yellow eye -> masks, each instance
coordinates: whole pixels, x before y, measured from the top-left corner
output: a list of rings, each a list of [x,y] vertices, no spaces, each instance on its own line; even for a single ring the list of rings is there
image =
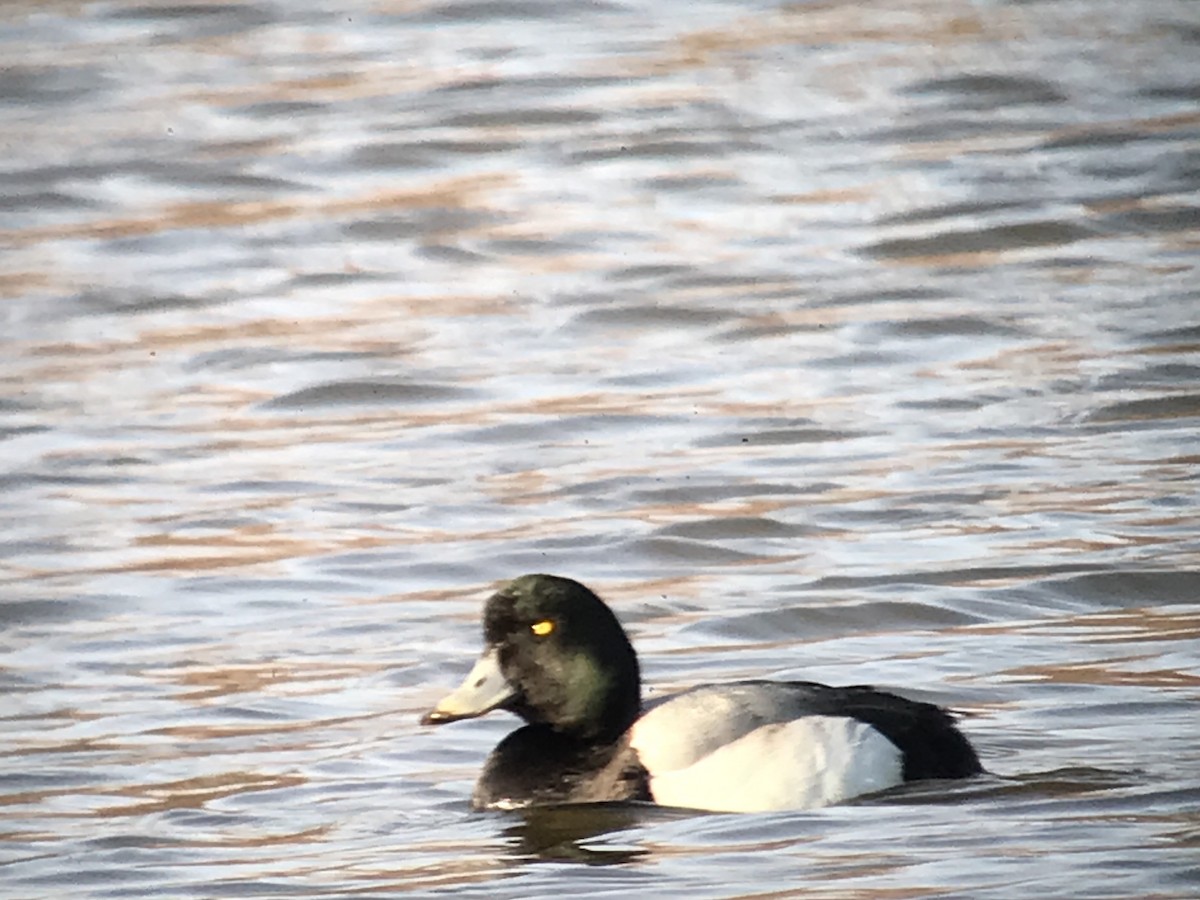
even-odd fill
[[[545,619],[536,622],[531,625],[531,630],[537,637],[544,637],[553,632],[555,628],[555,623],[551,620]]]

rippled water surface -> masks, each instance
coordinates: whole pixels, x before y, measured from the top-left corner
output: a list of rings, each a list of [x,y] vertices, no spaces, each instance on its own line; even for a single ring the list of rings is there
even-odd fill
[[[0,897],[460,896],[1193,897],[1200,893],[1200,10],[1195,2],[593,2],[500,1],[8,3],[0,11],[0,462],[0,804]],[[466,801],[483,757],[514,721],[504,715],[428,731],[416,719],[464,671],[478,647],[479,604],[496,582],[530,570],[573,575],[600,590],[632,631],[651,691],[748,676],[873,683],[957,708],[991,775],[962,785],[921,785],[825,811],[736,816],[622,807],[472,814]]]

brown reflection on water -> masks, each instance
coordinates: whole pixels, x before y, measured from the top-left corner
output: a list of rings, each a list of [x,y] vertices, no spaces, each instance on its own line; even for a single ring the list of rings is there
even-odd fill
[[[1138,642],[1172,640],[1200,640],[1200,608],[1183,612],[1152,608],[1133,608],[1117,611],[1076,616],[1066,621],[1065,626],[1075,630],[1096,633],[1079,635],[1075,638],[1084,643]],[[1053,623],[1039,627],[1043,630],[1057,630],[1064,627],[1064,623]]]
[[[32,370],[40,379],[79,378],[80,371],[70,366],[91,360],[110,365],[124,353],[127,361],[147,361],[163,350],[190,350],[196,353],[209,348],[226,348],[264,340],[283,346],[293,346],[297,338],[307,339],[306,347],[401,355],[415,351],[420,336],[390,328],[381,331],[380,325],[394,325],[397,316],[446,318],[509,315],[518,312],[518,302],[509,296],[488,294],[398,294],[387,292],[380,295],[339,305],[336,315],[323,316],[314,311],[301,317],[266,316],[259,318],[242,318],[226,323],[191,322],[187,327],[140,327],[133,337],[43,342],[29,346],[25,351],[29,358],[69,359],[69,363],[46,364]]]
[[[9,271],[0,273],[0,298],[9,299],[16,299],[29,294],[37,294],[52,288],[55,284],[54,278],[50,273],[42,271]]]
[[[451,405],[434,409],[418,410],[382,405],[374,409],[327,407],[312,411],[302,411],[286,418],[273,415],[254,415],[237,408],[227,419],[198,426],[188,426],[191,433],[221,435],[221,439],[197,446],[213,452],[287,449],[295,447],[297,431],[303,431],[305,444],[335,444],[366,440],[374,436],[392,436],[404,430],[450,424],[483,425],[490,423],[490,418],[481,409],[457,409]]]
[[[1200,608],[1170,609],[1136,607],[1107,612],[1082,614],[1044,622],[1027,623],[1017,629],[986,626],[972,630],[997,633],[1018,631],[1023,634],[1065,637],[1080,645],[1129,645],[1179,641],[1181,647],[1190,647],[1200,640]],[[1162,688],[1189,688],[1200,686],[1200,675],[1185,668],[1154,666],[1155,662],[1162,659],[1163,649],[1147,647],[1144,653],[1127,653],[1102,660],[1040,664],[1014,667],[1003,671],[1003,675],[1019,680],[1081,685],[1123,685]]]
[[[421,188],[372,192],[356,196],[333,199],[298,197],[287,200],[253,201],[194,201],[160,206],[150,214],[86,222],[0,231],[0,241],[20,246],[59,240],[130,238],[183,229],[235,228],[297,218],[327,219],[351,216],[378,209],[402,208],[413,209],[437,207],[476,207],[485,205],[485,196],[512,184],[512,177],[497,173],[451,177]]]
[[[236,89],[223,91],[206,88],[180,92],[180,101],[215,107],[244,107],[257,104],[274,103],[323,103],[377,96],[416,89],[427,84],[418,84],[414,79],[406,77],[409,72],[397,66],[389,66],[367,71],[349,69],[297,78],[272,80],[238,85]],[[318,54],[322,52],[322,42],[312,41],[305,50]],[[229,54],[234,57],[245,55],[236,51]]]
[[[888,47],[911,44],[921,47],[957,47],[970,44],[966,39],[976,37],[992,40],[1013,39],[1022,33],[1020,14],[994,12],[985,19],[959,7],[948,7],[933,0],[906,3],[908,15],[901,17],[882,14],[886,4],[796,4],[728,22],[718,29],[704,29],[682,34],[660,57],[645,63],[643,71],[648,74],[697,67],[716,68],[721,56],[786,44],[816,47],[849,43],[873,43]],[[852,77],[837,81],[843,90],[856,82]]]
[[[498,869],[508,866],[503,861],[478,855],[478,844],[460,842],[430,841],[404,847],[407,852],[446,856],[438,862],[407,867],[368,867],[358,866],[351,872],[342,873],[349,877],[367,882],[355,892],[367,894],[397,891],[406,892],[484,883],[496,880]]]
[[[606,600],[635,601],[644,605],[651,597],[682,599],[699,597],[704,595],[709,578],[704,576],[688,575],[606,584],[603,592]],[[660,615],[655,617],[656,621],[666,622],[679,621],[674,619],[672,615]]]
[[[218,832],[213,832],[211,837],[191,838],[179,841],[179,845],[194,847],[223,847],[234,848],[269,847],[294,844],[301,845],[309,844],[327,837],[333,829],[329,826],[319,826],[307,828],[292,832],[263,833],[258,826],[254,826],[253,834],[249,828],[225,836]]]
[[[164,548],[172,552],[132,560],[109,566],[76,570],[85,574],[150,572],[181,574],[272,563],[328,552],[377,548],[387,543],[383,537],[369,537],[358,534],[343,534],[335,538],[327,537],[318,542],[279,531],[273,526],[258,525],[235,528],[220,532],[213,530],[199,537],[179,535],[175,533],[159,533],[135,538],[126,552],[135,553],[134,548]],[[51,577],[61,574],[56,570],[38,571],[28,570],[21,577]],[[285,506],[293,502],[289,498],[270,503],[259,502],[253,505],[257,510],[272,506]],[[252,506],[239,503],[238,508],[244,511]],[[226,547],[226,553],[213,549]]]
[[[369,672],[383,670],[384,666],[334,665],[317,662],[302,663],[271,661],[266,663],[216,666],[191,665],[177,670],[160,670],[156,673],[171,680],[188,690],[175,696],[177,700],[197,702],[237,694],[258,692],[266,687],[278,693],[282,688],[290,696],[325,693],[331,684],[344,679],[360,677]]]
[[[136,547],[151,547],[183,552],[158,558],[127,563],[114,567],[112,571],[191,571],[280,561],[333,550],[368,549],[382,545],[384,540],[357,535],[348,535],[322,541],[319,545],[311,539],[299,539],[268,524],[257,524],[228,530],[219,534],[210,533],[199,537],[163,533],[139,537],[133,542]],[[212,552],[214,547],[226,547],[227,553]],[[201,552],[187,553],[188,549]]]
[[[1082,366],[1095,359],[1098,352],[1096,348],[1085,347],[1076,342],[1058,341],[1044,341],[1035,343],[1026,343],[1000,351],[988,356],[978,357],[958,363],[957,367],[969,372],[980,371],[996,371],[1022,378],[1022,383],[1042,385],[1047,377],[1077,375]]]
[[[1167,641],[1200,639],[1200,607],[1189,607],[1173,610],[1169,607],[1131,607],[1109,611],[1062,616],[1047,620],[1016,622],[1009,624],[983,624],[966,626],[965,630],[977,634],[1033,634],[1065,637],[1076,643],[1099,644],[1147,641]]]
[[[264,750],[273,753],[289,750],[307,751],[313,748],[314,742],[311,736],[314,728],[331,728],[336,725],[373,719],[380,716],[372,714],[329,718],[318,721],[306,721],[274,723],[266,725],[190,726],[168,726],[151,730],[145,733],[152,735],[175,737],[197,742],[212,741],[222,741],[226,739],[291,734],[302,734],[305,739],[285,744],[274,743]],[[180,757],[209,755],[212,751],[208,749],[177,749],[170,755]]]
[[[1119,658],[1101,663],[1090,663],[1026,666],[1005,670],[1002,674],[1019,680],[1077,685],[1128,685],[1146,687],[1191,687],[1200,686],[1200,676],[1174,669],[1159,669],[1130,671],[1116,667],[1123,663],[1133,663],[1154,657],[1140,656]]]
[[[283,788],[306,784],[307,778],[296,774],[274,775],[243,771],[234,771],[168,782],[139,784],[116,787],[110,785],[96,786],[73,785],[69,787],[17,792],[0,795],[0,806],[35,806],[56,798],[70,798],[86,804],[83,797],[128,797],[137,802],[115,805],[96,806],[87,810],[90,815],[108,817],[144,814],[184,808],[200,808],[210,801],[244,793]],[[48,817],[73,816],[72,812],[46,812],[42,814]],[[60,750],[55,748],[39,749],[39,753]]]
[[[0,757],[19,757],[27,755],[58,754],[68,755],[79,753],[109,753],[127,749],[126,744],[109,738],[81,738],[65,740],[57,738],[53,743],[45,744],[29,739],[24,739],[20,746],[0,751]],[[49,715],[37,717],[41,719],[52,719],[60,716],[81,721],[100,717],[78,714],[72,709]],[[0,804],[15,802],[0,795]]]
[[[97,816],[114,816],[141,815],[176,809],[197,809],[215,800],[243,793],[292,787],[305,784],[307,779],[299,775],[270,775],[254,772],[235,771],[155,784],[133,785],[121,788],[105,788],[104,793],[133,798],[141,802],[97,808],[92,813]]]

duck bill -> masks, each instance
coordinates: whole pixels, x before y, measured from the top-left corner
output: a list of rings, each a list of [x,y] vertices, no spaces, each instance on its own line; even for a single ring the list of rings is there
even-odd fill
[[[516,693],[501,671],[497,649],[493,648],[483,654],[459,687],[441,699],[421,720],[422,725],[442,724],[468,718],[478,717],[499,707],[515,697]]]

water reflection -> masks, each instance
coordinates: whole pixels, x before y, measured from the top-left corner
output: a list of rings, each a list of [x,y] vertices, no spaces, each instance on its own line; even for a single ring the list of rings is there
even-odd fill
[[[466,897],[603,893],[724,896],[774,890],[830,897],[1058,894],[1194,897],[1198,582],[1197,452],[1197,23],[1189,0],[1071,4],[886,4],[421,2],[355,10],[302,0],[284,6],[256,3],[6,4],[0,12],[0,129],[8,137],[0,187],[0,592],[1,896],[298,896],[451,891]],[[465,797],[504,720],[431,737],[414,719],[478,643],[472,628],[489,585],[527,570],[558,571],[597,585],[631,628],[651,691],[751,676],[875,683],[959,709],[993,776],[949,791],[914,789],[811,815],[728,817],[612,807],[474,816]]]
[[[503,832],[517,858],[533,860],[582,863],[588,865],[616,865],[634,862],[651,852],[639,844],[633,830],[643,825],[694,815],[685,811],[675,811],[647,804],[621,804],[611,803],[547,807],[523,810],[518,813],[520,820],[505,827]]]

